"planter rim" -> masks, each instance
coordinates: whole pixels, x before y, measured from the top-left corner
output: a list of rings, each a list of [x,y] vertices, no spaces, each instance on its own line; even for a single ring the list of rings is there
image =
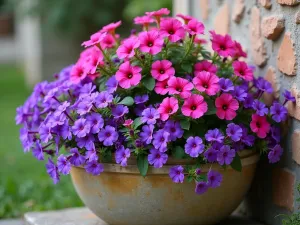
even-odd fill
[[[140,174],[139,170],[136,164],[136,160],[131,160],[127,162],[129,163],[128,164],[125,168],[120,165],[115,163],[101,163],[104,167],[104,172],[102,173],[113,173],[136,174]],[[165,165],[161,168],[154,168],[153,166],[149,166],[147,174],[147,176],[152,175],[165,174],[169,174],[170,168],[176,165],[190,165],[194,164],[195,160],[188,160],[180,159],[178,160],[170,157]],[[241,162],[243,167],[257,163],[259,159],[259,153],[250,150],[246,150],[239,153],[239,154],[241,158]],[[219,164],[215,163],[211,164],[206,164],[201,167],[202,172],[206,172],[212,169],[217,170],[219,171],[224,170]],[[234,170],[230,167],[227,167],[226,170]],[[84,169],[84,167],[80,166],[76,168],[79,168]]]

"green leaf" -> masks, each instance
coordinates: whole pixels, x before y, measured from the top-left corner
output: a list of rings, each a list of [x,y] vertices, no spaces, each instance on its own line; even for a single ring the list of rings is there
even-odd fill
[[[144,177],[146,176],[148,169],[148,164],[147,155],[138,155],[137,160],[137,165],[141,175]]]
[[[128,96],[123,99],[123,100],[118,103],[118,104],[122,104],[125,105],[130,106],[134,104],[134,101],[132,97]]]
[[[242,166],[240,157],[237,153],[231,164],[231,167],[235,170],[241,172],[242,170]]]
[[[143,79],[143,81],[142,81],[145,87],[150,91],[151,91],[153,90],[155,86],[155,82],[154,78],[150,77],[146,77],[148,78]]]
[[[189,130],[190,128],[190,121],[186,119],[185,120],[181,120],[180,122],[181,128],[185,130]]]
[[[139,117],[135,119],[133,123],[133,128],[136,129],[142,124],[144,123],[142,122],[140,117]]]
[[[216,113],[216,108],[214,104],[214,103],[215,102],[210,99],[206,99],[207,105],[208,105],[208,109],[206,113],[204,114],[207,115],[215,115]]]
[[[181,63],[181,68],[188,73],[192,73],[192,64],[190,63],[183,63],[182,65]]]
[[[106,151],[103,157],[102,162],[107,163],[113,162],[112,161],[112,155],[111,151]]]
[[[175,158],[180,159],[184,158],[185,154],[185,152],[183,148],[179,146],[176,146],[173,152],[174,159]]]
[[[194,181],[194,177],[192,176],[188,176],[187,178],[188,182],[190,182]]]
[[[183,136],[186,140],[187,139],[192,136],[193,136],[193,133],[191,131],[187,130],[185,131],[184,132]]]

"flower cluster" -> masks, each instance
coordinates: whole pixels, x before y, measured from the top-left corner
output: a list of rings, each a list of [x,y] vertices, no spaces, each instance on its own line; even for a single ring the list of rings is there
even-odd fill
[[[284,92],[285,101],[282,105],[278,100],[268,107],[262,100],[263,93],[273,93],[272,85],[262,78],[254,78],[254,68],[241,59],[247,56],[240,44],[227,35],[220,35],[210,31],[213,54],[205,50],[206,41],[201,38],[205,31],[203,23],[190,16],[178,15],[179,19],[167,17],[169,10],[161,9],[154,12],[147,12],[144,16],[135,18],[134,23],[142,26],[142,32],[134,32],[127,38],[121,39],[116,30],[122,22],[108,24],[82,44],[85,48],[75,65],[69,66],[56,75],[53,82],[42,82],[36,85],[33,92],[24,105],[17,109],[16,123],[24,125],[19,132],[25,153],[30,151],[39,160],[48,160],[46,167],[48,173],[55,182],[59,181],[61,174],[68,174],[72,166],[83,166],[88,174],[99,175],[104,171],[106,162],[114,162],[126,167],[130,156],[141,161],[140,173],[145,176],[149,165],[159,169],[168,163],[168,158],[193,159],[192,164],[187,166],[177,165],[170,169],[170,178],[176,183],[182,183],[185,179],[196,182],[195,193],[202,194],[209,188],[215,188],[221,185],[222,176],[218,171],[210,170],[207,174],[201,170],[201,165],[216,163],[223,167],[230,166],[237,170],[241,167],[239,152],[243,150],[256,150],[267,155],[271,163],[277,162],[282,154],[280,124],[287,119],[286,101],[296,101],[289,91]]]

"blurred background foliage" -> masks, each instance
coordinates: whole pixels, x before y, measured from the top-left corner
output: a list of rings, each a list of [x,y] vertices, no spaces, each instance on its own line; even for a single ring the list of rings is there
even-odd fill
[[[0,218],[21,217],[25,212],[30,211],[51,210],[69,207],[83,206],[74,189],[69,176],[64,176],[59,184],[54,185],[46,173],[45,166],[45,162],[38,161],[29,153],[24,154],[19,138],[19,127],[15,125],[14,119],[16,107],[22,105],[32,90],[25,87],[24,74],[16,65],[0,65],[0,138]],[[117,31],[122,35],[129,34],[131,28],[138,28],[132,25],[132,21],[134,17],[143,15],[147,11],[152,11],[164,7],[171,9],[171,0],[57,0],[34,0],[35,4],[25,10],[25,14],[31,14],[41,16],[45,31],[53,31],[68,39],[76,39],[79,41],[86,39],[90,34],[99,30],[103,25],[120,20],[123,20],[123,26]],[[0,11],[7,11],[14,12],[19,4],[23,4],[29,0],[0,0]]]

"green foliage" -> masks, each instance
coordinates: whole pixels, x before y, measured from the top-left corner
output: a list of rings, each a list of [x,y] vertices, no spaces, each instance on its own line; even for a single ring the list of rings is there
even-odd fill
[[[236,155],[231,164],[230,164],[233,169],[240,172],[242,171],[242,167],[241,160],[240,156],[237,154]]]
[[[189,130],[190,128],[190,122],[186,117],[184,120],[183,118],[180,122],[181,128],[185,130]]]
[[[145,87],[150,91],[152,91],[154,89],[155,85],[155,81],[152,77],[148,77],[144,79],[143,80],[142,82]]]
[[[142,124],[141,118],[139,117],[135,119],[133,123],[133,128],[136,129]]]
[[[130,106],[134,104],[134,101],[132,97],[128,96],[123,99],[123,100],[118,103],[118,104],[122,104],[128,106]]]
[[[176,146],[174,149],[173,153],[173,157],[177,159],[183,159],[185,157],[185,153],[184,149],[180,146]]]
[[[143,154],[139,154],[137,157],[137,165],[141,175],[144,177],[146,176],[148,169],[148,164],[147,155]]]

